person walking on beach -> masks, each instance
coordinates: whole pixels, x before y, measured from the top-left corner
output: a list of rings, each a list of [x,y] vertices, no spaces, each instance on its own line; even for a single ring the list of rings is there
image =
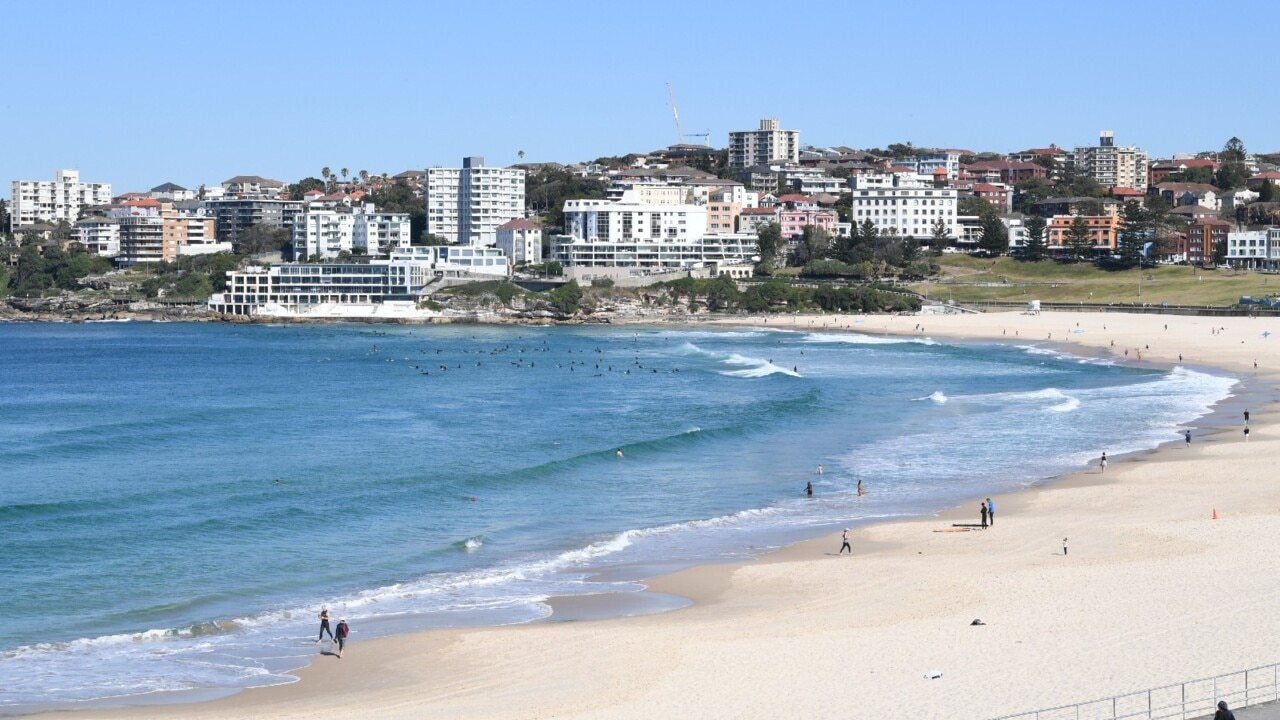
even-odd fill
[[[805,492],[807,496],[812,497],[814,493],[813,494],[813,490],[812,483],[808,482],[806,485]]]
[[[1107,456],[1105,450],[1102,454],[1099,462],[1100,466],[1100,472],[1104,474],[1107,466]]]
[[[330,615],[328,609],[324,607],[319,615],[320,623],[320,628],[319,635],[316,641],[317,644],[323,639],[325,632],[329,633],[330,640],[334,640],[334,635],[330,627]]]
[[[1245,409],[1243,413],[1244,420],[1246,424],[1247,425],[1248,425],[1250,418],[1250,414],[1248,410],[1249,409]]]
[[[980,509],[981,527],[985,530],[988,526],[988,511],[986,503],[982,502],[980,505]]]
[[[852,554],[851,547],[848,537],[849,528],[844,528],[842,535],[842,545],[839,552],[837,554],[841,554],[847,549],[851,555]]]
[[[1063,540],[1063,555],[1066,556],[1068,555],[1068,538],[1064,537]]]
[[[989,523],[993,528],[994,524],[994,505],[992,499],[987,497],[986,501],[986,505]]]
[[[345,641],[349,634],[349,628],[345,619],[340,619],[336,628],[336,641],[338,646],[336,656],[341,659],[345,646]]]
[[[1191,433],[1190,429],[1184,430],[1185,443],[1188,448],[1191,443]]]
[[[1249,442],[1250,432],[1250,428],[1246,425],[1243,430],[1245,442]]]

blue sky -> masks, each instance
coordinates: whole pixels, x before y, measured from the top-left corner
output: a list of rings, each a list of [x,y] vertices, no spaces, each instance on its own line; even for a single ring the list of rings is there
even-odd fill
[[[1138,144],[1154,156],[1219,147],[1235,134],[1253,151],[1280,151],[1277,98],[1270,88],[1269,30],[1280,26],[1280,3],[1249,0],[1228,5],[1181,2],[836,2],[832,3],[692,2],[241,2],[213,3],[50,2],[6,3],[0,14],[5,26],[6,89],[0,102],[0,196],[7,197],[12,179],[50,179],[58,167],[80,168],[84,180],[113,182],[115,191],[145,190],[168,180],[193,188],[240,174],[258,174],[290,182],[329,167],[376,173],[459,163],[463,155],[484,155],[490,165],[511,164],[522,149],[528,161],[573,161],[659,148],[677,141],[664,83],[671,82],[686,133],[710,132],[713,145],[724,146],[729,130],[752,129],[761,117],[777,117],[806,144],[866,147],[898,142],[1007,152],[1034,146],[1093,144],[1100,129],[1114,129],[1118,144]]]

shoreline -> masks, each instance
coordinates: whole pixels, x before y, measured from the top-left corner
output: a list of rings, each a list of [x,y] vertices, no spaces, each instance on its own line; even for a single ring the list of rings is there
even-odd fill
[[[602,635],[602,643],[609,644],[613,636],[623,635],[642,645],[647,634],[670,635],[673,628],[716,635],[720,643],[737,646],[770,628],[772,614],[790,615],[787,608],[799,602],[829,611],[834,601],[829,592],[795,598],[796,587],[775,587],[768,581],[777,581],[776,574],[786,576],[783,585],[810,586],[807,566],[823,562],[819,547],[831,548],[831,536],[801,541],[746,562],[696,566],[644,582],[647,592],[692,599],[692,606],[664,614],[596,619],[587,612],[525,625],[438,630],[361,642],[355,637],[351,655],[362,658],[358,669],[326,662],[329,658],[316,658],[311,665],[297,672],[301,682],[245,690],[211,702],[143,706],[116,710],[86,709],[96,717],[132,717],[136,716],[195,717],[248,713],[273,717],[307,716],[333,702],[329,689],[318,698],[307,695],[314,687],[338,687],[344,695],[338,701],[351,701],[352,712],[369,712],[399,716],[479,717],[526,717],[503,710],[501,702],[487,700],[485,694],[466,689],[477,683],[493,692],[499,689],[464,673],[464,687],[447,684],[448,677],[458,682],[456,669],[436,676],[437,663],[459,662],[465,666],[475,665],[475,655],[494,657],[495,648],[514,642],[523,650],[535,650],[525,642],[540,646],[549,636],[554,644],[568,642],[568,648],[584,650],[581,654],[600,660],[618,660],[619,651],[597,647],[579,648],[579,635]],[[1152,450],[1135,452],[1116,460],[1105,481],[1092,468],[1062,476],[997,497],[1002,523],[1036,511],[1048,495],[1121,487],[1121,477],[1143,469],[1183,460],[1175,439]],[[972,521],[972,514],[955,507],[927,516],[862,526],[854,534],[857,561],[883,567],[888,559],[911,557],[910,550],[920,546],[919,531],[955,520]],[[539,695],[547,710],[558,716],[585,717],[631,717],[624,703],[602,701],[599,692],[568,691],[552,670],[541,671],[520,669],[518,676],[532,681],[532,694]],[[835,328],[800,324],[815,320],[833,321],[831,316],[799,316],[770,316],[768,323],[755,319],[760,327],[816,331],[851,331],[877,335],[876,323],[881,323],[885,334],[911,335],[920,316],[846,316],[849,327]],[[767,617],[750,616],[762,630],[748,627],[720,638],[723,622],[707,609],[728,607],[734,617],[751,609],[750,589],[759,589],[762,582],[776,602]],[[923,335],[953,339],[1002,342],[1002,337],[994,337],[946,322],[946,318],[967,316],[925,317],[923,323],[944,328],[944,333],[928,332]],[[1090,699],[1097,693],[1084,692],[1064,698],[1059,697],[1002,708],[986,707],[978,713],[991,715]],[[929,533],[922,545],[931,552],[941,552],[945,557],[961,537],[996,535],[992,533]],[[631,672],[629,688],[636,693],[648,688],[672,708],[688,710],[681,702],[690,699],[682,693],[663,693]],[[653,666],[652,653],[621,653],[621,664],[664,676],[670,672],[666,666]],[[1224,416],[1219,430],[1206,434],[1192,451],[1195,455],[1228,439],[1225,435],[1226,420]],[[819,589],[861,593],[868,589],[834,578],[825,578]],[[727,318],[722,321],[706,319],[677,323],[687,327],[714,325],[752,325],[749,318]],[[1202,363],[1212,367],[1226,367],[1242,375],[1239,358],[1214,358],[1230,362]],[[1106,355],[1109,349],[1067,342],[1059,346],[1077,355],[1088,346]],[[864,599],[883,616],[893,616],[892,608],[870,596]],[[1255,410],[1255,424],[1268,423],[1275,418],[1269,402],[1266,413]],[[842,632],[884,630],[883,625],[855,623],[856,628],[844,627]],[[1140,324],[1169,320],[1169,316],[1137,316],[1128,319]],[[407,660],[428,662],[419,676],[403,666]],[[1057,313],[1028,319],[1037,321],[1054,320],[1059,325],[1069,314]],[[1144,687],[1179,681],[1184,675],[1161,676]],[[1255,377],[1245,388],[1261,397],[1263,380]],[[1198,419],[1197,424],[1225,413],[1221,402],[1210,414]],[[1121,317],[1080,314],[1092,320],[1117,322]],[[1157,351],[1146,350],[1147,361],[1168,361]],[[677,322],[648,320],[630,324],[669,326]],[[566,658],[555,658],[547,667],[564,669]],[[552,600],[553,607],[574,604],[570,597]],[[783,643],[774,649],[795,654],[801,650]],[[1028,337],[1017,342],[1041,344],[1053,339],[1033,340]],[[402,698],[384,707],[385,694]],[[727,717],[734,705],[716,704]],[[496,657],[508,671],[511,667],[500,651]],[[448,712],[431,701],[448,700]],[[813,664],[829,662],[827,657],[813,657]],[[364,684],[352,685],[353,672]],[[987,315],[983,319],[1009,320],[1005,317]],[[920,712],[936,711],[938,707],[925,706]],[[1215,326],[1228,319],[1210,318]],[[1251,662],[1273,661],[1269,658],[1254,658]],[[809,710],[821,714],[823,704]],[[774,681],[778,690],[784,688],[780,679]],[[885,587],[880,583],[872,583],[872,589]],[[656,653],[671,660],[671,653]],[[1138,688],[1126,685],[1121,691]],[[415,704],[409,697],[422,698]],[[913,672],[912,682],[921,675]],[[1014,338],[1003,336],[1006,343]]]

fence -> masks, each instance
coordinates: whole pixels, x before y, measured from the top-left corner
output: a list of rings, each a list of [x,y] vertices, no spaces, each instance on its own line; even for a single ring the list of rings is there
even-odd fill
[[[1214,676],[1075,704],[1003,716],[994,720],[1168,720],[1172,719],[1185,720],[1213,716],[1218,701],[1225,700],[1231,708],[1237,708],[1280,700],[1280,663]]]

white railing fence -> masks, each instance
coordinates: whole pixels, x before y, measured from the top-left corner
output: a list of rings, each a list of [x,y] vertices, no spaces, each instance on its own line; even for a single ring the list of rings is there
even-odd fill
[[[1133,692],[1106,698],[1052,708],[1002,716],[993,720],[1191,720],[1213,715],[1218,701],[1225,700],[1232,709],[1280,700],[1280,664],[1273,664],[1231,673]]]

